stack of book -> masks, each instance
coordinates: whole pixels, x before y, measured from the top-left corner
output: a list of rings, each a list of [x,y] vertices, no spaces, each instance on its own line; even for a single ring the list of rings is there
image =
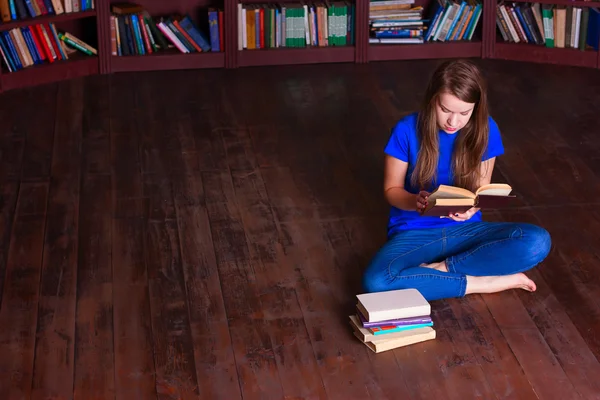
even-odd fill
[[[370,293],[357,295],[358,300],[356,315],[350,315],[350,323],[354,330],[354,335],[370,349],[377,353],[434,339],[436,335],[431,317],[431,306],[417,289],[404,289],[382,292]]]
[[[370,2],[369,16],[370,36],[369,43],[404,44],[414,44],[423,43],[424,20],[423,19],[423,7],[419,6],[413,6],[414,0],[374,0]]]

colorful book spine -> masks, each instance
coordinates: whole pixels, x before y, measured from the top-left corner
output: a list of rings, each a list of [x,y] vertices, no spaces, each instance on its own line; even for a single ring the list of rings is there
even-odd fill
[[[420,324],[427,324],[432,322],[431,316],[425,316],[405,318],[395,319],[383,321],[373,322],[368,322],[361,313],[357,309],[357,313],[361,321],[363,327],[368,328],[386,326],[402,326]]]

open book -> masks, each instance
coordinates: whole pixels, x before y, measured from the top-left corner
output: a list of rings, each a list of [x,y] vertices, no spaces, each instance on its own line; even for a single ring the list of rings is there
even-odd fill
[[[422,215],[431,216],[447,216],[451,213],[462,213],[473,207],[485,209],[488,208],[499,208],[507,205],[517,196],[511,195],[512,189],[511,185],[498,183],[485,185],[481,187],[474,193],[466,189],[462,188],[445,185],[441,185],[428,197],[428,205]]]

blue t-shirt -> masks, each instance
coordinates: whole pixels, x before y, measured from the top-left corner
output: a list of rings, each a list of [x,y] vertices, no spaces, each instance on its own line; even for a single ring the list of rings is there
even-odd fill
[[[409,163],[404,185],[405,190],[415,194],[419,192],[419,188],[411,186],[411,176],[416,165],[419,146],[417,131],[417,123],[418,113],[413,113],[401,119],[394,127],[384,151],[388,155]],[[390,213],[388,227],[388,237],[399,230],[441,227],[461,223],[448,218],[421,216],[419,212],[402,210],[392,206]],[[441,184],[453,185],[451,176],[452,168],[452,154],[455,141],[461,131],[449,134],[440,129],[439,134],[439,158],[437,171],[436,186]],[[498,126],[493,119],[489,116],[489,131],[488,146],[481,161],[495,157],[504,153],[503,144]],[[480,211],[468,220],[473,222],[482,220]],[[431,193],[434,187],[425,189]]]

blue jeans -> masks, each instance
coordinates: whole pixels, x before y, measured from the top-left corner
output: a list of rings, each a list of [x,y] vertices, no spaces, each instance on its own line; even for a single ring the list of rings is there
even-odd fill
[[[364,289],[368,292],[374,292],[410,288],[418,289],[428,301],[453,297],[464,297],[467,283],[466,276],[493,276],[514,274],[528,270],[544,260],[551,250],[551,239],[549,233],[544,229],[535,225],[523,223],[465,222],[448,227],[400,231],[389,239],[374,257],[365,272],[363,279]],[[444,272],[418,265],[445,261],[449,272]]]

